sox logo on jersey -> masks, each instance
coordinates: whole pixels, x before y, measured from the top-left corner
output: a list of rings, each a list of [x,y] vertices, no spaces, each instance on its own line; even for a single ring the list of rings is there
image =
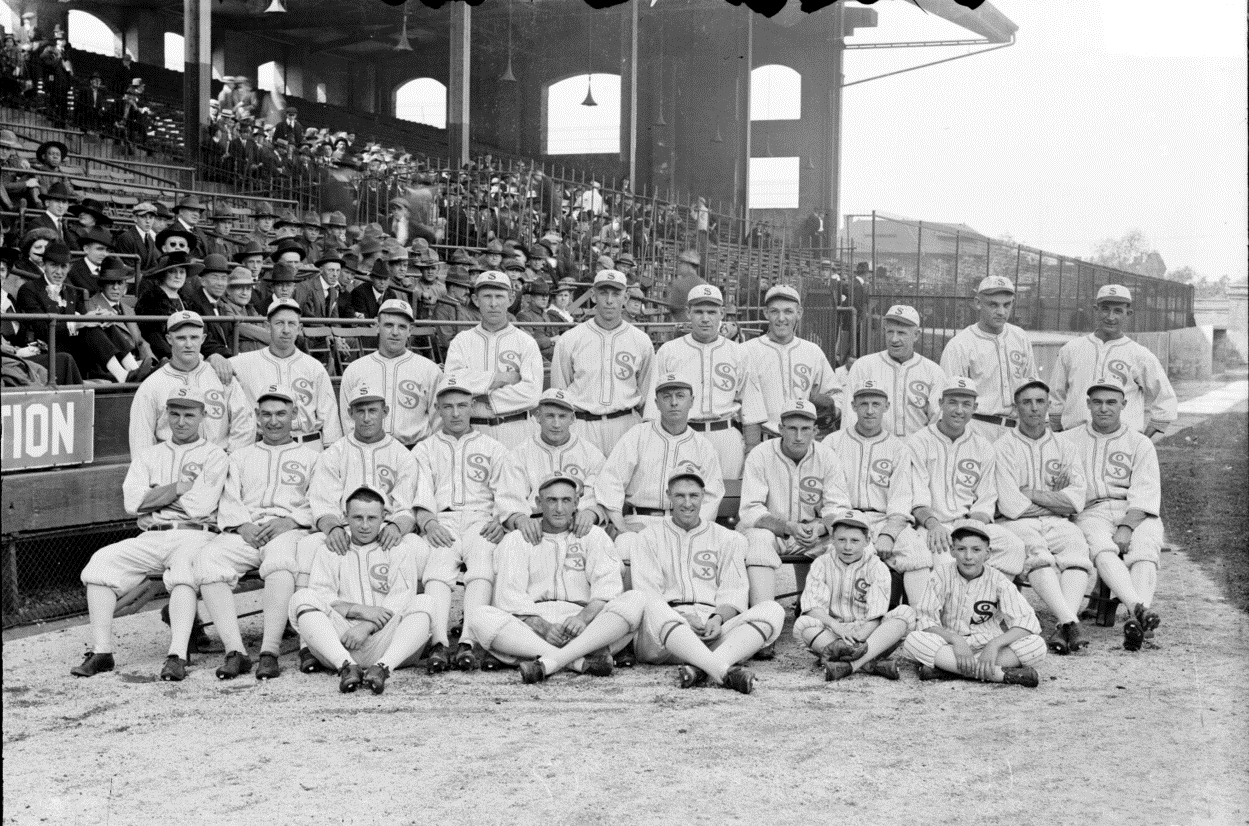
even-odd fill
[[[1129,377],[1130,369],[1129,365],[1124,360],[1116,359],[1107,363],[1105,367],[1106,371],[1116,377],[1125,387],[1131,384]]]
[[[792,370],[792,385],[795,397],[805,398],[811,385],[811,366],[804,364],[796,364]]]
[[[1047,462],[1045,467],[1047,484],[1052,488],[1057,488],[1057,480],[1063,470],[1061,461],[1055,457]]]
[[[467,477],[473,482],[482,483],[486,482],[490,474],[490,466],[489,459],[486,455],[478,453],[465,455],[465,472]]]
[[[801,478],[799,485],[799,492],[800,500],[805,504],[813,506],[817,505],[823,500],[824,492],[822,481],[819,477],[811,476]]]
[[[717,388],[724,391],[730,391],[734,389],[737,379],[733,364],[726,362],[720,362],[715,365],[714,370],[715,376],[714,383]]]
[[[303,487],[309,482],[303,466],[299,461],[290,460],[282,463],[280,468],[281,472],[281,484]]]
[[[870,586],[865,578],[860,577],[855,580],[853,587],[855,602],[865,604],[867,601],[867,596]]]
[[[388,594],[390,589],[389,578],[389,564],[385,562],[370,565],[369,572],[372,589],[376,592],[382,594]]]
[[[198,478],[202,471],[202,464],[191,462],[183,465],[181,469],[181,474],[184,480],[189,483],[194,483]]]
[[[1013,367],[1013,374],[1015,378],[1027,378],[1029,370],[1029,360],[1027,354],[1016,350],[1009,351],[1009,359]]]
[[[870,467],[869,477],[872,484],[880,488],[888,488],[894,469],[893,462],[887,458],[880,458],[873,462]]]
[[[920,410],[926,410],[928,403],[928,399],[933,384],[919,380],[911,381],[908,387],[909,392],[906,400],[909,405]]]
[[[397,385],[398,397],[398,404],[402,407],[409,410],[414,409],[419,405],[423,394],[419,385],[415,380],[401,380]]]
[[[970,619],[970,625],[980,625],[986,623],[993,617],[997,610],[999,603],[997,600],[978,600],[973,605],[973,611],[975,616]]]
[[[292,382],[291,387],[299,398],[298,402],[305,407],[313,405],[314,395],[311,381],[306,378],[297,378]]]
[[[957,486],[965,488],[974,495],[975,490],[982,478],[981,463],[974,459],[963,459],[957,463],[957,472],[955,476],[955,482]]]
[[[216,389],[209,389],[204,391],[205,403],[205,414],[208,419],[221,420],[225,415],[225,404],[222,392]]]
[[[564,567],[569,570],[576,571],[584,571],[586,568],[586,560],[585,551],[579,543],[570,544],[564,561]]]
[[[1119,450],[1107,456],[1103,470],[1105,480],[1110,481],[1121,481],[1130,477],[1131,473],[1131,457],[1126,453]]]
[[[379,485],[388,497],[393,490],[396,482],[396,473],[394,469],[386,465],[379,464],[376,469],[376,475]]]
[[[637,371],[636,363],[637,359],[633,353],[627,352],[617,352],[614,359],[615,365],[614,376],[621,381],[627,381],[633,378]]]
[[[693,576],[702,580],[710,581],[715,579],[719,566],[719,552],[714,550],[703,550],[693,554],[691,567]]]

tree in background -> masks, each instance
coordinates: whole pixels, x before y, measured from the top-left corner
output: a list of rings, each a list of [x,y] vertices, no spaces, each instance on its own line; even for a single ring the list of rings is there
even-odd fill
[[[1142,275],[1158,278],[1164,277],[1167,271],[1165,262],[1140,229],[1132,229],[1119,238],[1106,238],[1094,245],[1092,262]]]

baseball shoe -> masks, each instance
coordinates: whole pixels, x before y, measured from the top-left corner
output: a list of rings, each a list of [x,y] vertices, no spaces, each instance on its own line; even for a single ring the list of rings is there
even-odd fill
[[[1123,628],[1124,637],[1123,648],[1128,651],[1137,651],[1141,649],[1144,638],[1144,631],[1139,621],[1133,615],[1125,621]]]
[[[921,664],[918,670],[918,676],[921,681],[942,680],[954,680],[961,679],[961,675],[938,668]]]
[[[851,643],[841,639],[837,639],[824,648],[821,655],[825,662],[852,662],[862,657],[867,651],[867,646],[865,642]]]
[[[775,657],[775,643],[770,643],[761,648],[752,656],[751,660],[766,661],[772,661]]]
[[[614,661],[610,650],[603,648],[584,657],[584,673],[598,677],[610,677],[614,667]]]
[[[362,679],[364,685],[368,687],[375,695],[379,695],[383,693],[386,681],[390,675],[390,669],[383,664],[378,663],[371,666],[365,671]]]
[[[692,665],[685,664],[678,667],[678,684],[680,688],[687,689],[702,684],[707,678],[706,672]]]
[[[474,644],[461,642],[457,646],[457,650],[451,662],[457,670],[466,671],[470,671],[477,670],[480,663],[476,652],[477,648]]]
[[[175,654],[169,654],[166,659],[160,674],[161,681],[181,681],[185,679],[187,661],[179,657]]]
[[[442,643],[438,643],[432,647],[428,653],[426,660],[427,673],[431,675],[441,673],[449,669],[450,664],[446,645]]]
[[[501,670],[506,667],[505,663],[489,651],[485,651],[482,658],[480,667],[482,671],[494,671]]]
[[[255,674],[256,680],[267,680],[279,677],[281,673],[278,656],[269,652],[261,652]]]
[[[341,693],[352,693],[360,686],[364,678],[363,671],[358,664],[348,660],[343,663],[338,672],[340,678],[339,689]]]
[[[523,683],[528,684],[538,683],[544,681],[547,677],[545,668],[538,659],[520,662],[519,668]]]
[[[861,669],[862,673],[876,675],[892,681],[896,681],[900,679],[899,671],[895,660],[891,658],[879,658],[865,664]]]
[[[1133,610],[1134,615],[1141,625],[1142,629],[1146,632],[1152,631],[1160,626],[1160,616],[1155,612],[1146,607],[1142,604],[1138,603]]]
[[[1080,622],[1068,622],[1060,627],[1064,635],[1069,651],[1075,653],[1088,645],[1088,640],[1082,636]]]
[[[633,644],[634,643],[630,642],[622,650],[614,655],[614,663],[616,668],[631,668],[635,666],[637,662]]]
[[[188,643],[188,655],[195,653],[208,653],[212,647],[212,641],[205,630],[205,626],[197,616],[193,623],[191,634]],[[169,604],[165,604],[161,609],[160,616],[163,623],[167,626],[171,625]]]
[[[727,671],[722,681],[722,685],[743,694],[748,694],[752,693],[755,676],[754,672],[750,669],[739,666],[734,666]]]
[[[316,673],[323,670],[321,663],[308,647],[299,648],[298,657],[299,655],[299,671],[306,674]]]
[[[1056,626],[1052,633],[1046,639],[1047,647],[1054,653],[1060,655],[1067,655],[1070,649],[1065,630],[1065,626]]]
[[[112,671],[115,666],[114,658],[112,653],[95,654],[94,652],[87,652],[82,663],[71,669],[71,675],[79,677],[91,677],[98,673]]]
[[[853,672],[853,668],[850,663],[842,661],[827,661],[824,666],[824,675],[826,681],[834,681],[843,679],[850,676]]]
[[[1039,677],[1037,672],[1034,668],[1026,666],[1010,668],[1004,668],[1004,684],[1018,685],[1030,688],[1037,688],[1039,684]]]
[[[232,651],[226,654],[224,662],[215,672],[218,679],[223,680],[233,679],[243,674],[251,672],[252,662],[244,652]]]

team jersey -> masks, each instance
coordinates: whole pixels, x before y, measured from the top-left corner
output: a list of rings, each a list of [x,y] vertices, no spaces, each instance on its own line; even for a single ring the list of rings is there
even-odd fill
[[[939,365],[948,377],[968,377],[976,383],[978,394],[977,413],[1005,416],[1012,415],[1013,391],[1038,373],[1031,343],[1027,335],[1020,327],[1007,323],[1001,334],[993,335],[973,325],[959,332],[944,348]]]
[[[386,498],[385,516],[406,531],[416,521],[411,509],[416,505],[425,505],[432,498],[419,479],[417,461],[411,452],[393,437],[385,436],[379,441],[367,444],[359,441],[352,432],[323,451],[316,463],[309,488],[309,497],[314,527],[323,517],[332,516],[343,525],[348,496],[360,487],[371,487]]]
[[[765,334],[748,341],[740,347],[746,358],[748,371],[759,383],[767,418],[764,426],[773,433],[779,433],[780,415],[786,404],[793,399],[810,400],[813,395],[833,395],[839,393],[842,386],[824,352],[813,342],[796,337],[786,344],[779,344]]]
[[[603,328],[592,318],[560,334],[553,351],[549,386],[566,390],[579,410],[598,415],[641,407],[651,384],[651,368],[655,353],[649,336],[631,324],[624,322],[611,331]]]
[[[801,601],[803,609],[822,608],[835,620],[843,623],[860,622],[880,619],[888,612],[892,586],[891,575],[888,566],[872,553],[865,553],[856,563],[844,564],[831,549],[811,563]]]
[[[543,387],[544,365],[538,345],[531,335],[510,324],[500,331],[488,332],[481,325],[459,332],[449,346],[444,367],[446,375],[454,377],[475,395],[473,417],[490,417],[531,410],[536,407]],[[518,371],[521,379],[518,383],[489,390],[496,373],[506,369]]]
[[[292,434],[295,438],[320,432],[322,447],[327,446],[342,437],[344,431],[340,423],[338,408],[330,378],[324,366],[310,355],[297,351],[285,358],[280,358],[266,348],[230,357],[229,361],[250,405],[255,409],[259,396],[274,385],[288,385],[295,394],[296,415],[292,427]]]
[[[255,524],[275,518],[288,518],[306,529],[312,525],[312,514],[308,496],[308,490],[319,452],[303,444],[292,442],[277,447],[258,442],[230,455],[228,472],[218,513],[218,524],[223,530],[247,524]]]
[[[938,364],[916,353],[903,363],[896,362],[885,350],[859,359],[850,367],[847,382],[849,394],[869,380],[876,382],[888,395],[889,407],[882,418],[882,428],[900,437],[906,437],[937,421],[940,416],[940,400],[946,380],[946,374]],[[841,419],[841,430],[852,430],[857,420],[852,404],[847,404]]]
[[[202,437],[184,446],[165,441],[142,450],[133,458],[123,482],[123,501],[126,512],[138,516],[138,527],[145,530],[160,525],[189,524],[215,526],[217,511],[228,469],[228,458],[221,448]],[[162,509],[140,514],[139,508],[144,498],[152,488],[183,481],[190,482],[191,488]]]
[[[1050,378],[1052,406],[1051,415],[1060,414],[1064,430],[1073,429],[1090,419],[1086,401],[1088,387],[1095,381],[1110,376],[1118,378],[1125,388],[1126,406],[1122,413],[1122,421],[1135,431],[1143,432],[1148,424],[1163,430],[1178,418],[1177,397],[1160,361],[1150,350],[1126,336],[1105,342],[1093,333],[1067,342],[1060,350]]]
[[[558,446],[548,445],[539,433],[527,439],[506,453],[502,461],[496,491],[497,515],[501,521],[516,513],[527,515],[535,513],[535,498],[538,487],[544,480],[557,473],[567,474],[582,483],[581,495],[577,505],[577,510],[594,509],[597,504],[595,489],[597,478],[605,462],[605,457],[594,445],[574,434],[565,444]]]
[[[960,437],[953,441],[939,431],[935,423],[906,439],[911,453],[910,477],[912,481],[913,508],[928,506],[939,521],[945,523],[977,514],[992,522],[996,504],[995,455],[993,444],[968,426]]]
[[[1059,434],[1059,438],[1069,443],[1081,461],[1087,486],[1085,506],[1108,500],[1124,501],[1129,509],[1139,510],[1151,515],[1159,516],[1161,494],[1160,471],[1155,447],[1149,439],[1124,425],[1112,434],[1098,434],[1089,423],[1076,429]]]
[[[659,376],[672,373],[687,379],[693,386],[693,405],[689,414],[690,421],[716,421],[740,415],[742,424],[762,424],[768,416],[758,378],[748,367],[747,359],[740,345],[720,335],[714,342],[702,344],[688,334],[662,345],[656,353],[653,385]],[[658,414],[652,386],[647,398],[645,419],[658,419]]]
[[[1008,577],[986,564],[980,576],[968,581],[959,572],[953,559],[937,562],[917,607],[919,631],[938,626],[963,636],[982,634],[995,636],[1003,630],[1019,627],[1033,634],[1041,634],[1041,628],[1034,610]]]
[[[904,517],[909,520],[914,507],[910,471],[911,455],[905,441],[897,436],[882,430],[876,437],[865,437],[854,428],[837,431],[825,438],[823,444],[830,448],[840,465],[846,486],[850,506],[856,511],[871,512]]]
[[[543,603],[574,603],[583,607],[592,600],[610,601],[623,593],[620,560],[616,557],[613,543],[600,528],[593,527],[583,539],[568,531],[557,534],[544,533],[537,546],[530,545],[519,531],[513,531],[504,538],[496,550],[497,569],[493,602],[496,607],[513,615],[549,618],[566,615],[567,611],[555,611],[549,616],[543,612]]]
[[[401,542],[389,551],[384,551],[376,541],[365,546],[352,542],[347,552],[340,556],[326,547],[318,548],[313,558],[307,587],[321,595],[331,604],[339,601],[398,610],[404,607],[411,594],[420,589],[416,553],[408,542]]]
[[[849,510],[850,504],[842,469],[832,450],[818,442],[813,442],[804,457],[796,462],[781,452],[781,439],[771,439],[761,444],[746,457],[741,485],[739,520],[739,528],[752,528],[764,517],[769,515],[789,521],[807,522],[820,517],[830,517]]]
[[[714,521],[724,494],[722,472],[716,450],[703,435],[689,428],[675,436],[666,432],[659,422],[642,422],[629,429],[619,441],[598,476],[595,491],[598,503],[610,512],[620,513],[626,502],[636,507],[668,510],[667,490],[668,480],[677,470],[697,472],[706,482],[701,516],[705,520]]]
[[[446,510],[478,512],[489,518],[495,514],[495,492],[499,486],[499,476],[506,451],[498,441],[478,431],[469,431],[458,439],[439,431],[417,445],[412,452],[418,465],[421,480],[429,486],[432,494],[431,506],[421,505],[436,513]]]
[[[1017,519],[1032,506],[1031,500],[1020,491],[1025,488],[1059,493],[1065,497],[1078,513],[1085,506],[1086,486],[1083,469],[1079,456],[1068,441],[1060,439],[1048,429],[1040,439],[1032,439],[1016,429],[1010,429],[993,444],[996,455],[995,472],[998,511],[1007,519]],[[1054,491],[1055,479],[1064,472],[1068,475],[1068,485],[1062,489]]]
[[[226,451],[233,451],[256,442],[257,426],[254,412],[237,380],[233,379],[227,388],[221,383],[215,371],[207,362],[202,361],[190,371],[181,371],[167,363],[145,379],[137,390],[130,409],[129,438],[130,455],[136,456],[146,448],[171,438],[165,401],[179,388],[190,386],[198,387],[205,395],[205,414],[200,433],[209,441]]]
[[[693,530],[687,531],[678,526],[669,517],[646,527],[642,532],[621,534],[617,541],[629,544],[633,588],[661,598],[673,607],[688,607],[705,618],[718,606],[730,606],[742,613],[748,609],[748,582],[745,563],[747,543],[742,535],[704,519]]]
[[[428,358],[408,351],[394,358],[387,358],[376,352],[351,362],[343,372],[339,392],[339,408],[343,431],[348,432],[352,429],[348,401],[353,390],[363,383],[385,398],[388,409],[383,426],[385,431],[407,446],[411,446],[426,438],[437,429],[438,416],[435,399],[435,388],[442,374],[441,369]]]

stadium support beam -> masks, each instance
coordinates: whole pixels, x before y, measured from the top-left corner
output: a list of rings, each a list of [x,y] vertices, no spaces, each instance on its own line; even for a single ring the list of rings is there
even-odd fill
[[[844,80],[845,24],[845,4],[837,3],[831,9],[828,68],[831,76],[827,87],[827,124],[824,133],[824,151],[827,170],[824,182],[823,205],[825,209],[824,224],[825,236],[821,243],[830,247],[837,247],[837,231],[840,223],[839,210],[843,89]]]
[[[748,181],[750,164],[752,127],[750,106],[751,76],[753,69],[753,10],[744,5],[742,9],[745,19],[739,30],[738,45],[742,58],[739,62],[735,88],[735,108],[737,135],[737,148],[735,154],[735,180],[734,201],[743,221],[749,222]]]
[[[184,22],[184,81],[183,96],[185,161],[192,166],[198,162],[203,124],[208,123],[211,94],[211,0],[183,0]]]
[[[449,101],[447,122],[448,146],[451,163],[458,167],[470,159],[469,139],[471,126],[470,115],[471,41],[471,6],[465,2],[451,3],[450,16],[450,58],[448,96]]]

